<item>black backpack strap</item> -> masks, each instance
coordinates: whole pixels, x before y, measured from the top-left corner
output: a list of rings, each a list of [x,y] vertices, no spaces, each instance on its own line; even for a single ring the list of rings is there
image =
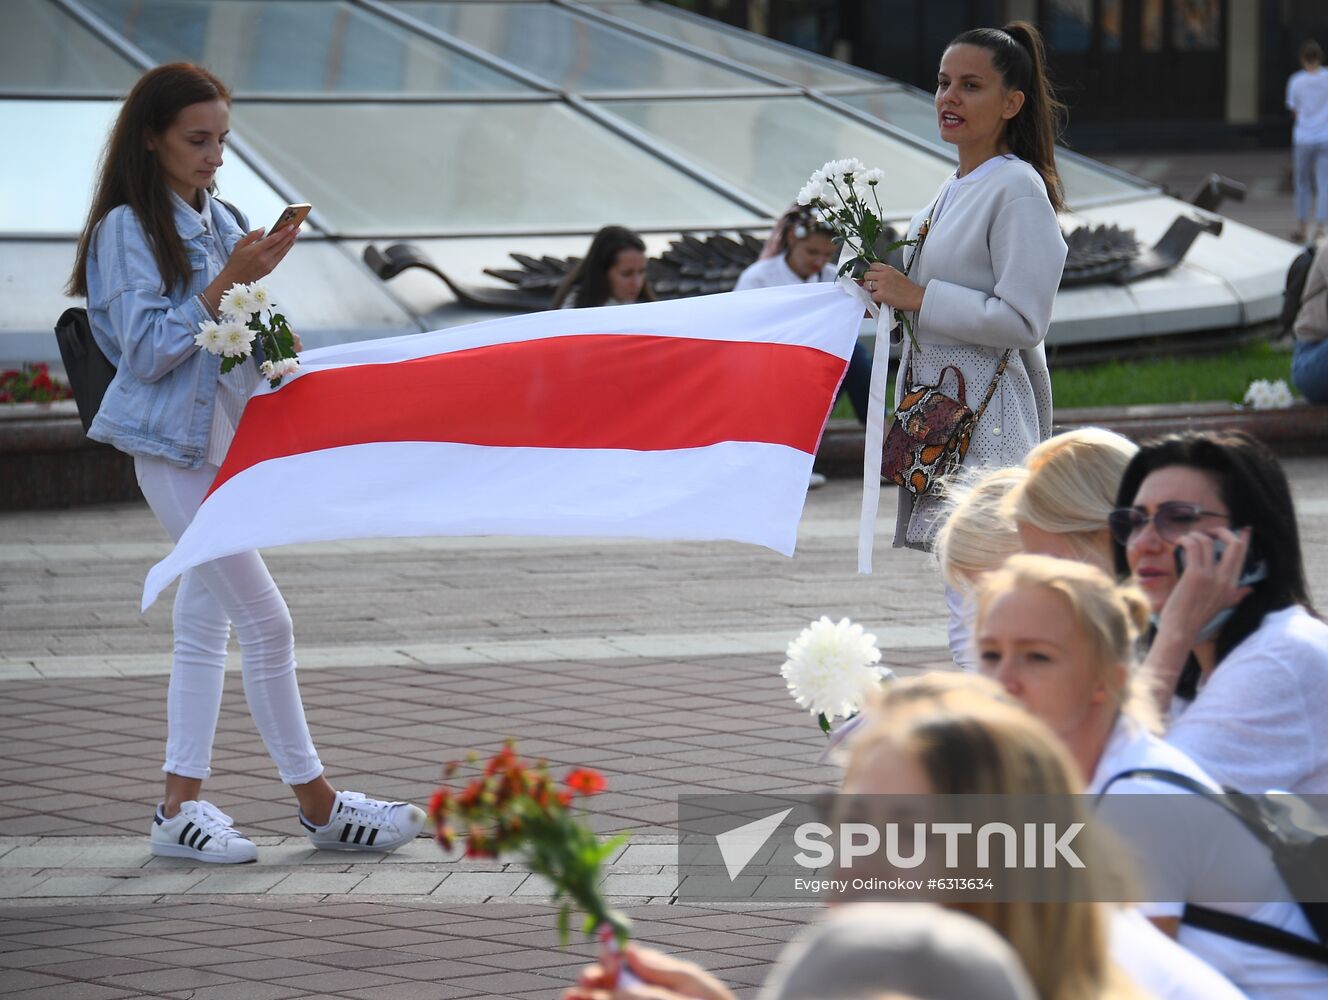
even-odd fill
[[[1182,918],[1183,924],[1247,943],[1328,965],[1328,947],[1311,940],[1278,928],[1229,913],[1187,903]]]
[[[226,208],[233,217],[236,223],[242,231],[247,231],[247,220],[245,220],[236,206],[229,202],[219,197],[213,196],[212,198]]]
[[[1240,941],[1328,965],[1328,947],[1318,942],[1260,922],[1195,904],[1186,904],[1181,920],[1183,924]],[[1219,793],[1198,781],[1185,775],[1162,769],[1140,768],[1125,771],[1111,777],[1098,795],[1099,799],[1114,782],[1133,777],[1140,777],[1164,782],[1214,801],[1239,820],[1265,845],[1269,847],[1269,831],[1258,822],[1258,818],[1232,800],[1233,794],[1228,790]]]
[[[1160,781],[1206,797],[1212,797],[1218,794],[1214,790],[1198,781],[1185,775],[1164,769],[1145,768],[1129,769],[1113,776],[1103,785],[1102,789],[1098,794],[1098,798],[1105,794],[1108,788],[1117,781],[1129,778],[1140,777]]]

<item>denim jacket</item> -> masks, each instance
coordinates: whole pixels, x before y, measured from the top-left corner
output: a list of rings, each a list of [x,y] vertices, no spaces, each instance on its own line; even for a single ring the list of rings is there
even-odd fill
[[[158,458],[189,469],[202,465],[212,422],[221,358],[199,348],[193,341],[201,323],[212,318],[198,296],[216,277],[247,228],[247,219],[238,218],[222,203],[207,196],[204,211],[211,220],[210,231],[182,199],[175,198],[175,222],[192,271],[185,286],[165,289],[147,236],[135,212],[125,204],[112,209],[96,227],[87,264],[89,322],[98,345],[117,369],[87,436],[130,454]]]

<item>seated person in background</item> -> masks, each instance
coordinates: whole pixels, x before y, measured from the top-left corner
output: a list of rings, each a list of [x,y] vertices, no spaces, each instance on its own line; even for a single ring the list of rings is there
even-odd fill
[[[815,282],[834,282],[837,277],[836,259],[839,254],[831,233],[812,208],[795,206],[779,219],[758,260],[743,271],[734,287],[733,291]],[[866,423],[872,359],[861,343],[855,342],[843,386],[859,422]]]
[[[975,627],[980,673],[994,679],[1063,740],[1092,794],[1195,794],[1165,781],[1127,776],[1136,769],[1156,769],[1180,774],[1215,792],[1222,790],[1192,759],[1154,734],[1157,711],[1134,667],[1135,642],[1148,621],[1148,602],[1138,588],[1117,586],[1107,574],[1082,562],[1019,554],[980,581]],[[1253,997],[1303,1000],[1328,995],[1328,966],[1181,923],[1187,902],[1273,927],[1312,941],[1316,934],[1284,883],[1267,848],[1238,819],[1212,803],[1146,813],[1117,798],[1124,808],[1110,810],[1111,824],[1141,860],[1136,867],[1150,901],[1139,908],[1159,926]],[[1214,896],[1248,902],[1212,903]]]
[[[1110,573],[1113,569],[1113,551],[1107,518],[1116,505],[1115,500],[1124,471],[1139,447],[1119,434],[1101,428],[1087,427],[1060,433],[1036,446],[1022,463],[1029,473],[1023,483],[1009,493],[1005,514],[1018,530],[1024,551],[1090,563]]]
[[[1295,343],[1291,373],[1293,383],[1306,399],[1315,403],[1328,403],[1328,253],[1321,249],[1315,256],[1305,281],[1299,309],[1294,324]]]
[[[554,309],[592,307],[654,301],[655,297],[646,278],[647,260],[644,243],[636,233],[622,226],[610,225],[597,231],[586,255],[568,275],[556,292],[552,304]]]
[[[1148,598],[1157,626],[1145,664],[1159,683],[1159,707],[1169,711],[1166,737],[1221,784],[1255,794],[1275,789],[1300,793],[1328,794],[1328,627],[1310,605],[1295,512],[1286,475],[1269,449],[1241,431],[1173,436],[1145,443],[1125,471],[1110,521],[1119,573],[1131,573]]]

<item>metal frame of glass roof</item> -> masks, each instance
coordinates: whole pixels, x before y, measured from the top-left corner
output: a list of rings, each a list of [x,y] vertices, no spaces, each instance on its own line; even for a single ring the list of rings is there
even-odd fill
[[[788,58],[818,65],[854,80],[815,88],[613,15],[625,0],[593,4],[580,0],[501,0],[501,6],[537,6],[557,8],[573,18],[731,72],[752,81],[751,88],[636,90],[618,93],[581,93],[536,74],[496,53],[425,22],[386,0],[345,0],[345,3],[523,85],[523,92],[392,93],[342,92],[243,92],[237,96],[245,103],[285,103],[502,104],[559,103],[735,204],[735,225],[709,228],[758,229],[758,225],[736,218],[751,213],[771,219],[782,211],[674,150],[667,149],[649,133],[608,112],[615,101],[719,101],[748,98],[807,100],[895,141],[953,162],[955,152],[937,137],[930,140],[847,103],[842,97],[893,92],[927,95],[875,74],[651,0],[639,0],[642,7]],[[79,0],[49,0],[141,71],[161,61],[131,42]],[[293,201],[302,200],[302,193],[241,134],[231,140],[235,153],[278,193]],[[1130,183],[1134,191],[1074,200],[1077,209],[1156,194],[1156,188],[1064,149],[1057,154]],[[46,99],[101,98],[113,96],[104,92],[29,94],[0,93],[0,98]],[[439,238],[502,235],[507,228],[426,233],[414,238]],[[309,220],[315,230],[336,236],[337,228],[315,208]],[[498,6],[498,0],[449,0],[449,6]]]

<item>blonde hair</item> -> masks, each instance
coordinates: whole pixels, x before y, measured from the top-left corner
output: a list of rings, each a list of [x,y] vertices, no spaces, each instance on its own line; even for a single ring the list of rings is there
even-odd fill
[[[953,588],[963,591],[971,590],[978,577],[1000,566],[1007,557],[1023,549],[1013,524],[1003,512],[1009,495],[1023,483],[1029,474],[1021,466],[994,470],[964,485],[952,487],[945,497],[948,513],[938,533],[934,548],[944,580]]]
[[[1059,434],[1036,446],[1023,461],[1029,475],[1008,495],[1005,517],[1063,537],[1078,559],[1109,568],[1112,562],[1107,533],[1107,516],[1113,508],[1124,471],[1139,447],[1124,436],[1102,428],[1086,427]]]
[[[1149,681],[1137,664],[1137,642],[1150,622],[1150,606],[1144,594],[1132,584],[1118,584],[1098,567],[1087,563],[1039,555],[1022,554],[1010,557],[1001,568],[983,577],[978,586],[975,631],[979,631],[995,598],[1018,589],[1043,588],[1062,597],[1067,602],[1075,628],[1088,640],[1092,650],[1095,679],[1111,686],[1113,671],[1122,679],[1115,693],[1119,710],[1152,731],[1161,729]]]
[[[860,766],[872,747],[886,741],[917,763],[936,794],[1073,796],[1074,809],[1087,809],[1078,799],[1083,788],[1076,767],[1058,737],[1044,724],[1010,701],[998,685],[979,676],[932,675],[894,682],[874,704],[865,730],[852,741],[852,764]],[[1084,1000],[1088,998],[1137,996],[1128,981],[1113,967],[1108,954],[1108,908],[1102,904],[1078,902],[997,901],[980,897],[946,905],[977,918],[996,930],[1018,954],[1042,1000]]]

